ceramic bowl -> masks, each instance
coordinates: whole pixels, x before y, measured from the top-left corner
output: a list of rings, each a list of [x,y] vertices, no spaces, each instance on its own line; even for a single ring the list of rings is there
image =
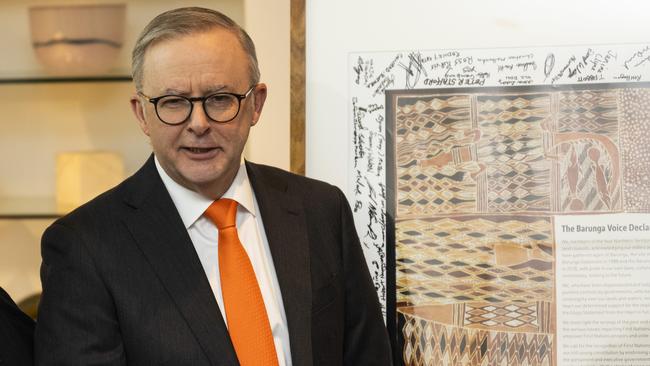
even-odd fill
[[[37,58],[47,72],[55,75],[68,76],[90,75],[106,73],[113,65],[123,43],[126,4],[90,4],[86,5],[34,6],[29,8],[29,14],[32,44]]]

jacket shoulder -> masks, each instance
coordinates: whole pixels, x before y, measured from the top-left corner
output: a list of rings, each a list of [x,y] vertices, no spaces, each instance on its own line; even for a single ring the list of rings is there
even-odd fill
[[[333,196],[338,196],[343,195],[342,191],[337,187],[326,182],[296,174],[276,167],[248,162],[247,163],[248,170],[251,174],[251,179],[260,179],[266,184],[276,185],[279,189],[286,185],[286,190],[292,194],[314,196],[324,195]]]
[[[122,209],[124,200],[124,194],[128,187],[129,177],[125,181],[81,205],[57,220],[54,224],[72,227],[81,225],[87,227],[95,223],[100,224],[111,221],[110,218],[120,214]]]

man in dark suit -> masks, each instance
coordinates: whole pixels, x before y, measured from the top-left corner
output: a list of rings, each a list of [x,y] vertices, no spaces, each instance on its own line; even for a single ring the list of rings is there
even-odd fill
[[[158,15],[144,30],[133,51],[133,73],[137,91],[130,103],[144,133],[149,136],[154,154],[134,176],[53,224],[44,234],[42,242],[42,271],[43,291],[36,334],[36,364],[45,365],[390,365],[389,343],[377,299],[356,233],[348,203],[340,190],[330,185],[266,166],[240,161],[250,128],[258,122],[268,89],[260,82],[254,45],[246,33],[222,13],[200,8],[182,8]]]
[[[0,287],[0,365],[24,366],[33,364],[33,343],[34,321],[19,309],[5,290]]]

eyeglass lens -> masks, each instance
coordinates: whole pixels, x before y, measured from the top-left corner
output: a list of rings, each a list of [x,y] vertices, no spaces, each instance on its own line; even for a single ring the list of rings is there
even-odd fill
[[[158,117],[164,122],[172,124],[176,124],[184,122],[190,116],[193,107],[191,100],[178,96],[167,96],[158,100],[156,106]],[[215,94],[207,98],[203,104],[205,112],[210,119],[219,122],[225,122],[233,119],[239,112],[240,101],[236,96],[227,94]]]

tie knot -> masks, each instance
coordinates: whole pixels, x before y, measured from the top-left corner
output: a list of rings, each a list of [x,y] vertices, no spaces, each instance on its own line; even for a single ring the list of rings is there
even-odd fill
[[[206,216],[216,225],[219,230],[225,229],[229,227],[234,227],[236,223],[237,202],[230,199],[226,199],[222,198],[214,201],[206,210],[204,214]]]

